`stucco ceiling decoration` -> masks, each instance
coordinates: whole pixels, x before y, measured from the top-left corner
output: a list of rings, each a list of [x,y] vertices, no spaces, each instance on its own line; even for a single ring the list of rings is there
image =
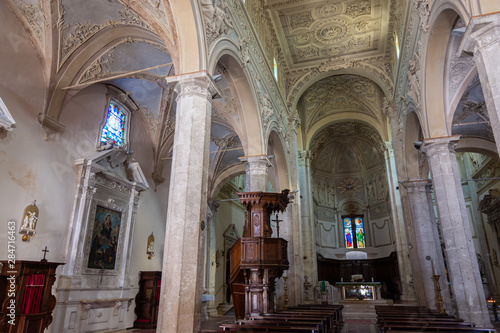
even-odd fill
[[[383,94],[374,82],[362,77],[355,75],[339,75],[335,76],[331,76],[317,82],[306,90],[302,97],[305,115],[306,134],[312,126],[323,118],[338,112],[343,112],[347,111],[364,113],[370,116],[375,120],[379,120],[380,116],[379,110]]]
[[[310,1],[283,1],[279,2],[268,0],[266,8],[271,11],[271,17],[276,28],[280,44],[283,49],[286,62],[290,71],[297,67],[309,66],[333,56],[340,56],[355,55],[361,57],[385,51],[385,36],[387,32],[388,24],[383,20],[385,7],[389,2],[383,4],[381,0],[357,0],[346,2],[322,0]]]
[[[375,153],[379,156],[382,156],[382,139],[374,128],[365,124],[357,122],[339,122],[331,125],[322,130],[319,134],[314,137],[309,146],[309,150],[314,158],[321,154],[323,149],[325,149],[331,143],[339,144],[339,147],[346,146],[347,143],[353,141],[363,141],[371,147],[367,150],[362,149],[359,151],[364,151],[366,152],[371,151]],[[378,161],[380,157],[375,159]]]

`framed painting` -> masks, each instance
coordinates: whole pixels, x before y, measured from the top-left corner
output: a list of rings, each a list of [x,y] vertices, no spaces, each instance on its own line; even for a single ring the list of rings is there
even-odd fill
[[[89,269],[95,269],[114,270],[117,256],[117,252],[122,218],[122,212],[98,205],[96,205],[89,251],[87,267]]]

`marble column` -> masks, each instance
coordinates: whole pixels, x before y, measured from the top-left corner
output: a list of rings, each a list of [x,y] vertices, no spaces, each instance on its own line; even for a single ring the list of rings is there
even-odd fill
[[[404,301],[412,302],[416,300],[416,296],[413,289],[409,286],[412,279],[411,272],[411,264],[409,259],[408,246],[408,239],[405,230],[402,207],[401,199],[400,195],[396,195],[397,179],[397,172],[394,151],[392,142],[386,141],[384,155],[387,173],[388,191],[391,207],[391,216],[394,226],[394,230],[396,241],[398,264],[398,268],[400,273],[401,285],[401,299]]]
[[[268,168],[272,165],[267,155],[263,155],[249,156],[240,158],[241,161],[243,161],[246,168],[246,185],[245,183],[246,188],[245,191],[248,192],[267,192],[268,188]],[[279,189],[274,189],[277,191]]]
[[[411,214],[415,239],[414,250],[417,251],[417,259],[420,270],[419,279],[415,278],[416,286],[418,294],[418,299],[424,299],[426,303],[420,304],[436,310],[436,296],[433,275],[435,274],[440,275],[440,284],[444,303],[444,307],[448,314],[453,312],[447,286],[448,285],[438,232],[438,227],[434,217],[432,202],[429,202],[429,198],[431,183],[429,180],[413,180],[399,183],[406,188]]]
[[[500,155],[500,69],[498,62],[500,51],[500,12],[491,14],[472,17],[460,44],[458,53],[473,54],[485,99],[487,109],[496,143],[497,151]]]
[[[426,154],[431,174],[437,209],[441,226],[441,231],[445,246],[445,253],[453,292],[459,317],[467,321],[475,322],[479,326],[491,326],[476,255],[460,179],[460,175],[456,159],[455,148],[460,136],[452,136],[429,139],[425,139],[421,149]]]
[[[289,194],[290,202],[285,212],[284,219],[288,225],[286,232],[282,237],[288,240],[288,258],[290,265],[287,279],[289,306],[292,306],[303,303],[302,294],[302,280],[301,276],[302,272],[301,247],[301,236],[300,231],[301,215],[301,204],[299,186],[298,167],[297,130],[298,123],[292,120],[289,124],[289,140],[290,162],[289,171],[290,187],[291,193]]]
[[[318,284],[317,273],[316,242],[315,237],[315,229],[313,208],[312,187],[311,179],[310,158],[308,151],[299,151],[298,158],[298,172],[300,184],[301,216],[301,240],[303,267],[303,283],[307,284],[303,286],[303,299],[304,303],[310,303],[314,302],[314,293],[313,288]]]
[[[204,231],[206,227],[206,218],[209,151],[212,99],[213,95],[220,92],[211,77],[204,71],[166,78],[168,83],[174,85],[177,96],[176,121],[166,226],[165,243],[163,258],[162,296],[160,302],[157,332],[198,332],[200,327],[201,301],[203,279]]]

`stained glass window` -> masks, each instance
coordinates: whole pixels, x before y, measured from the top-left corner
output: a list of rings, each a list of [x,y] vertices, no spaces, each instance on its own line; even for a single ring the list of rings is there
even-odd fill
[[[360,248],[364,248],[365,246],[364,228],[363,223],[363,219],[360,217],[355,217],[355,227],[356,233],[357,247]]]
[[[344,232],[346,248],[365,248],[366,245],[365,242],[364,228],[363,217],[357,216],[345,216],[343,218],[344,228]],[[354,224],[352,223],[354,219]]]
[[[113,102],[110,101],[105,123],[102,129],[100,141],[101,143],[105,143],[110,142],[114,145],[122,146],[125,142],[126,129],[127,117],[127,113],[124,111],[117,105]]]
[[[344,220],[344,231],[346,244],[346,248],[352,248],[354,247],[353,242],[354,237],[353,239],[352,225],[352,221],[350,217],[345,217]]]

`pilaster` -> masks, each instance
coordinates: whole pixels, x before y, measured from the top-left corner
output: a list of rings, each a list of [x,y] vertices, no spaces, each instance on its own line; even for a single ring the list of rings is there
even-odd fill
[[[429,139],[425,139],[421,149],[426,154],[431,173],[434,192],[445,248],[445,253],[453,292],[459,317],[465,320],[474,322],[479,326],[491,326],[477,260],[476,253],[473,242],[461,184],[459,171],[455,153],[455,147],[460,136],[452,136]]]
[[[460,44],[458,53],[473,54],[485,99],[486,104],[497,148],[497,152],[500,152],[500,68],[498,65],[498,56],[500,53],[500,12],[491,14],[472,17]]]
[[[209,156],[209,142],[211,118],[212,98],[219,91],[212,78],[204,71],[166,78],[169,84],[174,84],[177,95],[176,123],[173,152],[165,240],[165,248],[163,258],[162,299],[161,297],[158,321],[158,332],[199,332],[200,324],[204,243],[204,231],[206,227],[207,192]]]

